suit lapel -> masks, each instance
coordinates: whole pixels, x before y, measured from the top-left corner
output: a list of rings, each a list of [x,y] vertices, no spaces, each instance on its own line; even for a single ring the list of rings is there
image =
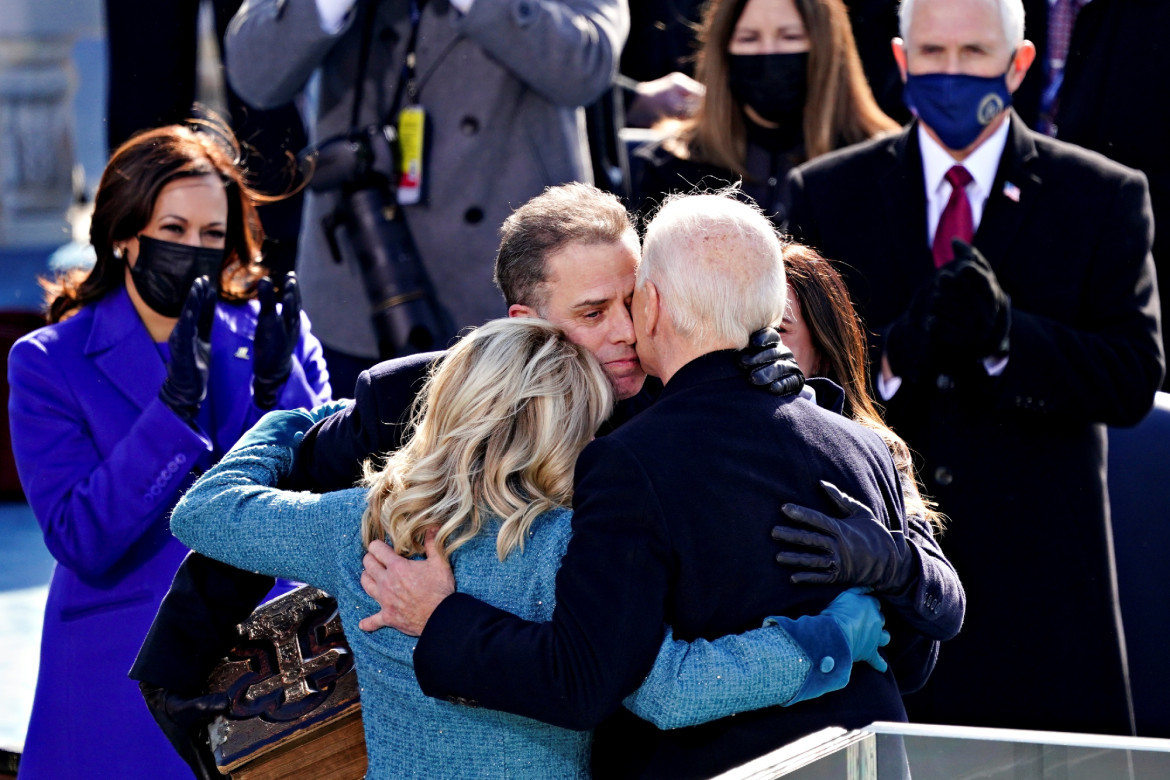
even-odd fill
[[[1000,262],[1010,254],[1010,249],[1027,216],[1035,206],[1040,191],[1041,179],[1036,168],[1037,152],[1031,133],[1017,114],[1011,111],[1009,136],[973,243],[988,259],[993,268],[998,272]]]
[[[880,188],[886,224],[893,226],[893,243],[894,261],[892,265],[902,277],[897,286],[910,290],[915,289],[917,279],[933,271],[933,260],[927,241],[926,216],[926,198],[916,120],[894,139],[888,150],[890,155],[890,166],[881,179]]]
[[[165,365],[133,306],[125,289],[120,288],[96,304],[92,328],[85,350],[110,383],[140,408],[144,408],[157,394],[166,376]]]

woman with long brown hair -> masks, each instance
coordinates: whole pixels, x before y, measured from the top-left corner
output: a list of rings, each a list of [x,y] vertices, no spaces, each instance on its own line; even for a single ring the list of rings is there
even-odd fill
[[[635,200],[650,205],[671,191],[688,191],[701,182],[712,185],[743,179],[743,190],[771,214],[780,209],[780,186],[789,168],[848,144],[864,141],[899,126],[878,107],[865,78],[843,0],[711,0],[704,14],[695,75],[707,91],[695,116],[675,126],[662,141],[638,151],[640,175],[635,185]]]
[[[801,507],[784,508],[791,522],[773,529],[773,537],[786,545],[776,558],[779,563],[805,570],[799,576],[806,581],[871,587],[889,608],[927,638],[940,641],[952,638],[959,631],[965,611],[965,593],[952,564],[947,560],[934,536],[942,527],[942,519],[931,501],[922,495],[908,446],[882,419],[868,388],[868,354],[862,322],[853,306],[843,279],[831,263],[813,249],[792,242],[782,247],[789,293],[784,317],[777,330],[806,377],[831,379],[832,384],[810,380],[819,404],[834,409],[877,433],[888,446],[899,474],[907,518],[906,530],[889,534],[876,522],[837,523],[834,519]],[[843,514],[870,512],[838,491],[826,489]],[[898,678],[904,692],[919,688],[924,680]],[[860,529],[871,532],[868,544],[855,532]],[[846,539],[839,533],[851,527],[853,535]]]
[[[330,388],[320,348],[300,310],[295,278],[286,276],[279,295],[258,264],[262,234],[254,206],[261,198],[248,187],[231,131],[215,121],[150,129],[125,142],[113,154],[98,185],[90,235],[97,260],[93,268],[45,281],[48,325],[17,341],[9,356],[11,440],[21,483],[57,565],[50,585],[41,646],[40,671],[21,769],[21,778],[190,777],[190,773],[159,730],[127,672],[186,549],[168,533],[167,516],[181,493],[268,409],[313,406],[330,398]]]

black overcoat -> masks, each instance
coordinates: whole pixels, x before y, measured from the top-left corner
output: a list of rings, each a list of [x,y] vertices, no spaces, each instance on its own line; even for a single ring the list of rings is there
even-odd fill
[[[1154,268],[1150,252],[1153,224],[1145,176],[1092,153],[1029,131],[1013,112],[1007,144],[973,244],[986,256],[1012,302],[1009,359],[1001,376],[990,378],[980,362],[935,361],[918,382],[907,381],[887,405],[887,420],[921,456],[921,475],[951,521],[942,543],[966,587],[968,603],[964,630],[944,648],[928,687],[906,700],[910,717],[927,722],[1129,734],[1130,720],[1106,490],[1105,425],[1132,425],[1149,410],[1164,369]],[[793,171],[789,176],[790,230],[837,263],[869,328],[877,359],[881,332],[908,307],[912,295],[934,271],[927,235],[925,193],[916,124],[901,133],[824,156]]]

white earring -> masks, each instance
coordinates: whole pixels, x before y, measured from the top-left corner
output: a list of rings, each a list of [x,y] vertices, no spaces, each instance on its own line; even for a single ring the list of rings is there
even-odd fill
[[[114,258],[118,260],[123,260],[125,257],[125,252],[123,247],[119,246],[114,247],[112,253]]]

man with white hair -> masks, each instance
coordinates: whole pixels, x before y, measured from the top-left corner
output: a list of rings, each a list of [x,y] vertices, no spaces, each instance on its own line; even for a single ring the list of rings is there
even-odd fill
[[[962,633],[947,645],[941,665],[924,690],[906,699],[914,720],[982,726],[1129,734],[1132,718],[1112,551],[1105,465],[1105,425],[1133,425],[1149,411],[1164,371],[1155,272],[1150,252],[1153,228],[1146,177],[1100,156],[1031,132],[1009,106],[1036,53],[1023,36],[1024,14],[1020,0],[902,0],[901,37],[892,43],[916,120],[904,132],[823,157],[791,172],[790,224],[793,234],[838,262],[871,334],[876,377],[891,426],[923,457],[926,488],[950,520],[944,542],[970,597]]]
[[[727,194],[677,196],[668,200],[648,226],[631,309],[642,367],[665,383],[657,401],[614,432],[589,444],[578,461],[575,479],[573,533],[557,579],[557,606],[550,623],[530,623],[458,592],[441,557],[412,562],[395,556],[385,562],[396,582],[381,613],[395,628],[420,636],[413,660],[420,685],[426,694],[520,714],[569,728],[598,728],[593,746],[595,775],[710,776],[827,726],[859,727],[875,720],[905,720],[894,674],[856,663],[847,688],[790,706],[765,708],[697,726],[662,730],[617,709],[644,678],[669,623],[676,638],[709,640],[760,625],[773,615],[814,615],[842,591],[839,585],[793,585],[765,542],[783,504],[796,502],[832,512],[824,479],[873,508],[887,525],[897,528],[903,513],[901,489],[886,446],[877,435],[801,396],[774,396],[746,383],[736,354],[754,330],[781,320],[786,293],[779,234],[759,210]],[[833,659],[811,659],[808,680],[833,670]]]

